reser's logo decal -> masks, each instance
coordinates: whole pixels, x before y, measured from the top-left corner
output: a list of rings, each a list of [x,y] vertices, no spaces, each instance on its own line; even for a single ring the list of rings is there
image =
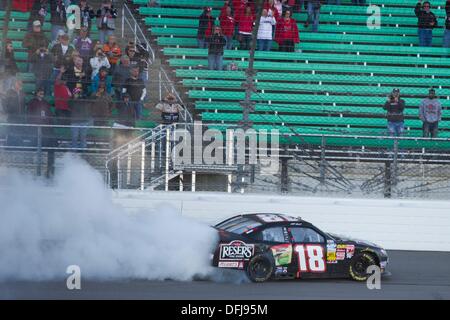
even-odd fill
[[[247,244],[241,241],[233,241],[228,244],[220,244],[220,260],[249,260],[253,256],[254,250],[254,244]]]

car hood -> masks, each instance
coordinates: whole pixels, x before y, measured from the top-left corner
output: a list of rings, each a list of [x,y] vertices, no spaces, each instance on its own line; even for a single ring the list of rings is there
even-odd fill
[[[382,247],[378,245],[368,241],[354,238],[348,236],[330,233],[327,234],[331,236],[331,237],[338,241],[347,242],[354,242],[359,245],[364,246],[372,247],[382,249]]]

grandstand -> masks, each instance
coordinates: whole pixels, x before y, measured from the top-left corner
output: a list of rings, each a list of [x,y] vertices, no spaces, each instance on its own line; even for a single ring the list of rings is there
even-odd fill
[[[286,132],[286,125],[298,133],[383,136],[387,134],[385,112],[381,107],[393,87],[399,87],[406,102],[406,137],[420,137],[422,133],[422,122],[417,118],[419,101],[425,96],[429,87],[435,87],[443,102],[444,110],[440,137],[449,137],[449,95],[448,68],[450,61],[447,57],[450,49],[442,48],[443,27],[434,31],[433,48],[418,47],[417,22],[413,9],[416,2],[412,1],[369,1],[373,5],[381,6],[381,24],[379,29],[368,28],[367,23],[369,16],[367,6],[353,6],[345,2],[341,5],[322,5],[319,32],[314,33],[304,27],[306,13],[294,14],[300,31],[300,42],[295,53],[277,52],[275,46],[272,52],[256,52],[257,90],[251,98],[257,103],[255,112],[250,117],[256,128],[276,128]],[[234,124],[243,118],[239,102],[244,98],[244,90],[241,86],[246,77],[244,71],[207,71],[207,49],[197,49],[197,34],[198,18],[204,6],[213,7],[213,16],[217,17],[224,1],[191,1],[160,0],[160,7],[146,7],[147,1],[133,0],[134,4],[140,5],[139,12],[172,67],[195,103],[195,111],[205,123]],[[227,62],[235,62],[241,70],[247,69],[249,53],[238,50],[227,50],[223,56]],[[440,7],[433,10],[442,26],[446,11]],[[433,6],[444,5],[438,1],[432,2]]]
[[[254,63],[256,91],[250,95],[256,107],[248,115],[254,129],[277,129],[282,135],[283,162],[281,172],[269,184],[280,179],[286,182],[289,170],[308,176],[315,175],[314,180],[323,183],[328,172],[332,179],[342,179],[346,185],[345,170],[338,173],[338,161],[377,163],[379,167],[367,177],[357,177],[363,180],[377,177],[380,168],[385,171],[384,183],[392,184],[395,179],[389,176],[399,174],[398,162],[445,165],[450,144],[450,70],[450,48],[443,48],[444,20],[446,14],[443,1],[431,1],[439,26],[433,31],[433,47],[420,47],[417,35],[417,18],[414,13],[415,0],[398,1],[388,0],[367,1],[366,6],[355,6],[348,0],[339,5],[322,5],[319,32],[312,32],[311,27],[305,27],[306,14],[304,9],[292,15],[297,21],[301,42],[295,46],[295,52],[280,52],[274,40],[271,51],[256,51]],[[211,7],[215,23],[219,24],[218,16],[224,4],[223,0],[158,0],[156,6],[148,0],[129,0],[121,11],[121,28],[115,32],[125,44],[130,38],[148,43],[157,56],[151,56],[151,77],[148,88],[153,106],[168,92],[174,93],[194,116],[183,116],[183,125],[189,129],[193,120],[201,120],[206,127],[222,130],[241,127],[244,114],[241,103],[245,100],[246,90],[243,84],[249,78],[246,72],[251,58],[250,51],[239,50],[237,39],[232,50],[224,50],[224,64],[237,64],[238,70],[229,71],[208,70],[208,49],[198,49],[197,34],[200,14],[205,6]],[[165,190],[169,189],[169,180],[176,179],[175,188],[183,181],[182,175],[200,171],[213,176],[225,172],[228,176],[228,192],[232,174],[236,181],[237,190],[244,189],[239,182],[250,175],[247,169],[215,167],[174,168],[167,159],[170,150],[164,146],[166,132],[164,127],[159,126],[152,107],[145,108],[144,117],[135,124],[144,131],[141,138],[108,153],[106,163],[124,160],[132,154],[143,158],[141,140],[149,157],[145,160],[128,161],[129,163],[150,161],[145,167],[159,167],[150,173],[142,173],[142,182],[131,185],[152,189],[165,183]],[[18,75],[25,83],[24,89],[28,96],[36,89],[34,75],[26,72],[27,52],[21,45],[29,22],[29,13],[11,11],[6,38],[12,39],[20,71]],[[439,125],[439,139],[422,139],[422,121],[418,118],[419,105],[430,87],[434,87],[443,107],[442,120]],[[405,133],[400,139],[388,138],[386,114],[382,107],[393,88],[399,88],[406,103],[405,116]],[[90,140],[95,147],[97,141],[107,142],[112,134],[102,129],[89,130]],[[59,138],[69,140],[70,128],[58,128]],[[309,160],[317,170],[310,172],[301,167]],[[98,31],[94,23],[90,38],[98,40]],[[300,161],[298,166],[287,166],[285,159]],[[43,29],[49,37],[51,25],[47,20]],[[0,12],[0,26],[5,26],[5,12]],[[114,119],[108,119],[108,127],[113,125]],[[380,25],[372,24],[378,17]],[[410,168],[404,172],[410,173],[415,170]]]

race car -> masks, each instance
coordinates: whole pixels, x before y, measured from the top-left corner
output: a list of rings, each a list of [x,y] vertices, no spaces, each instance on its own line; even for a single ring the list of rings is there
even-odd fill
[[[369,272],[368,268],[375,265],[382,274],[386,274],[386,267],[388,263],[388,255],[384,249],[372,243],[352,239],[324,232],[320,230],[310,223],[299,218],[281,214],[273,214],[259,213],[234,216],[214,226],[219,232],[219,242],[212,256],[212,263],[213,267],[244,270],[251,281],[256,282],[262,282],[272,279],[303,279],[326,278],[350,278],[357,281],[366,281],[373,271]]]

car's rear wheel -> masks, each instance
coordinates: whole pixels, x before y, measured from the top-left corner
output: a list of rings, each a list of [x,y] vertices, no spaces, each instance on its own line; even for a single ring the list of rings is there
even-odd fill
[[[272,275],[274,268],[272,261],[268,257],[264,255],[255,255],[249,262],[247,268],[247,275],[249,279],[253,282],[264,282],[270,279]]]
[[[353,280],[360,281],[366,281],[370,275],[367,271],[368,268],[373,265],[377,265],[377,262],[374,256],[368,253],[364,253],[366,252],[354,256],[350,264],[349,271],[350,276]]]

